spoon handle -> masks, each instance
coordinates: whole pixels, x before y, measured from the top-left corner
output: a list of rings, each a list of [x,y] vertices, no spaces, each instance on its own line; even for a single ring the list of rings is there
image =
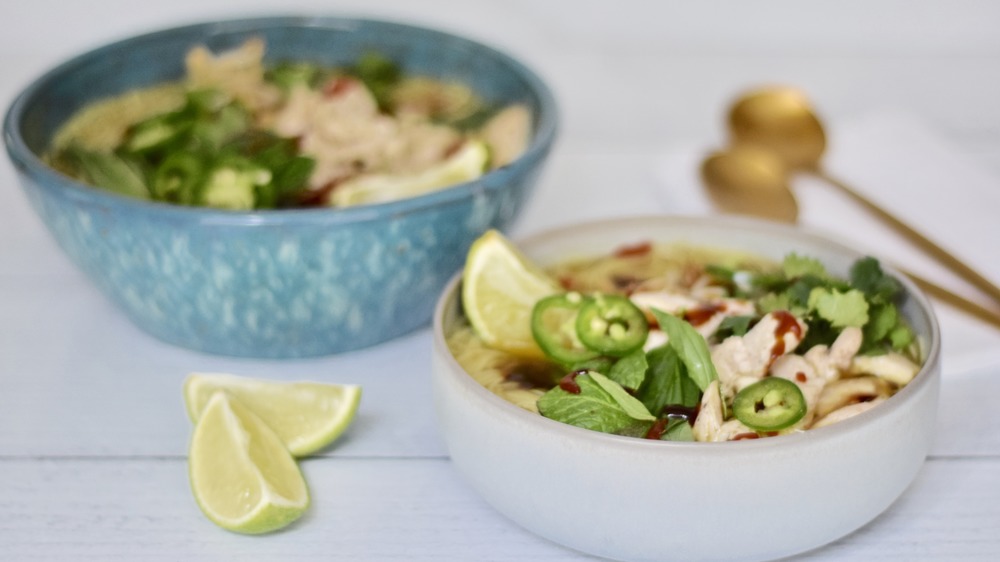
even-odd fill
[[[913,281],[916,285],[930,296],[935,298],[982,321],[1000,329],[1000,314],[987,309],[981,305],[968,300],[912,272],[900,269],[903,273]]]
[[[929,239],[887,211],[849,186],[820,170],[815,170],[815,174],[837,188],[863,206],[916,245],[937,261],[985,293],[997,303],[1000,303],[1000,288],[981,274]]]

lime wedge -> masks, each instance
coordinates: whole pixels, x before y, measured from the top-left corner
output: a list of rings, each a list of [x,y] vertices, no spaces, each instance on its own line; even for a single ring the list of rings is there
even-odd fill
[[[331,193],[328,200],[329,205],[341,207],[390,201],[412,197],[475,179],[481,176],[489,164],[489,151],[484,142],[473,140],[469,140],[454,154],[444,161],[419,173],[405,175],[377,174],[365,175],[338,185]]]
[[[293,456],[304,456],[324,448],[338,438],[351,423],[357,411],[361,396],[361,386],[304,381],[290,382],[270,381],[226,374],[192,373],[185,380],[183,389],[187,411],[191,420],[197,422],[212,396],[220,389],[237,398],[265,422],[283,442]]]
[[[538,300],[559,290],[559,286],[541,269],[526,258],[497,230],[489,230],[471,245],[463,272],[462,301],[465,313],[474,331],[489,347],[525,357],[545,357],[535,341],[530,328],[532,308]]]
[[[254,534],[269,532],[286,526],[301,516],[309,504],[309,493],[299,467],[280,439],[258,416],[224,391],[217,391],[209,400],[194,430],[189,451],[189,474],[191,486],[197,503],[207,517],[221,527],[236,532]]]

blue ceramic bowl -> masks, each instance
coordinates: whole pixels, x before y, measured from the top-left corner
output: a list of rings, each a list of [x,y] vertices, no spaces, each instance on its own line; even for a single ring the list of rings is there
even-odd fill
[[[557,120],[555,101],[545,84],[521,63],[487,46],[443,32],[390,22],[330,17],[275,17],[195,24],[129,38],[88,52],[55,68],[30,85],[12,104],[4,122],[4,141],[30,203],[69,256],[136,325],[164,341],[205,352],[250,357],[289,358],[331,354],[377,344],[428,324],[439,292],[460,267],[470,243],[487,228],[504,228],[516,217],[530,193],[555,137]],[[373,48],[400,62],[405,71],[463,81],[490,101],[527,103],[534,115],[533,140],[523,157],[472,182],[411,199],[343,209],[308,209],[237,212],[174,206],[125,198],[81,184],[49,168],[41,159],[55,131],[77,110],[96,99],[183,76],[184,53],[199,42],[214,50],[235,47],[253,35],[266,39],[268,60],[311,60],[335,65],[348,64]]]

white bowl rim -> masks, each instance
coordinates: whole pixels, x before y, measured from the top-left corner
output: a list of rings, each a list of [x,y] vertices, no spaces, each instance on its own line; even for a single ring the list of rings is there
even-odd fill
[[[766,438],[713,443],[664,441],[609,434],[565,424],[525,410],[491,392],[467,373],[450,352],[443,331],[443,318],[446,307],[456,298],[462,275],[459,271],[447,284],[435,308],[433,319],[434,351],[442,356],[448,371],[447,375],[433,374],[454,378],[466,393],[482,401],[485,407],[495,408],[497,414],[522,423],[539,425],[537,430],[560,435],[566,439],[588,440],[605,447],[659,447],[666,451],[709,454],[727,454],[739,448],[743,451],[793,447],[798,443],[838,439],[861,429],[872,421],[889,415],[903,406],[941,375],[939,367],[941,348],[940,328],[928,298],[915,284],[897,270],[880,260],[883,270],[898,280],[926,318],[930,330],[924,362],[914,379],[884,403],[843,421],[820,428]],[[836,251],[863,256],[859,252],[807,227],[785,225],[759,219],[726,215],[719,216],[661,215],[640,215],[582,222],[551,229],[514,241],[517,246],[527,246],[583,228],[601,228],[640,221],[672,221],[703,225],[715,223],[726,228],[742,229],[787,236],[792,234],[813,244],[824,245]]]
[[[207,20],[157,29],[110,41],[76,55],[46,70],[18,93],[9,106],[4,118],[3,135],[8,154],[25,175],[41,177],[40,185],[44,190],[50,187],[73,199],[123,210],[135,210],[204,223],[254,226],[270,224],[280,225],[290,222],[333,224],[361,223],[389,217],[400,217],[431,208],[460,203],[470,196],[499,189],[508,184],[503,178],[525,163],[542,159],[554,141],[558,130],[558,108],[552,91],[536,72],[511,55],[479,40],[432,27],[383,18],[342,15],[267,15],[247,18]],[[20,132],[21,117],[28,102],[42,87],[87,59],[97,56],[103,51],[173,33],[201,29],[208,33],[237,32],[278,25],[345,30],[360,24],[386,25],[417,30],[459,41],[490,53],[509,67],[531,86],[531,93],[538,98],[542,110],[537,117],[537,128],[526,151],[508,165],[488,172],[477,179],[411,198],[346,208],[297,208],[242,211],[177,205],[128,197],[95,188],[59,173],[43,162],[27,145]]]

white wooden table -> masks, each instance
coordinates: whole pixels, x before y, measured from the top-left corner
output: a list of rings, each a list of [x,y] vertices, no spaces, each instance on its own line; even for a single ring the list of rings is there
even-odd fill
[[[428,390],[430,335],[427,328],[382,346],[336,357],[298,361],[253,361],[203,355],[166,345],[138,331],[69,264],[29,208],[7,161],[0,165],[0,560],[578,560],[586,557],[537,537],[499,516],[465,485],[453,468],[437,432]],[[561,138],[534,199],[514,230],[516,236],[583,219],[667,210],[655,169],[676,147],[711,146],[721,139],[721,112],[732,95],[749,86],[781,81],[806,88],[832,124],[881,108],[900,109],[917,116],[983,170],[1000,177],[1000,5],[984,1],[908,2],[898,0],[660,3],[625,0],[614,2],[364,1],[274,3],[244,2],[239,13],[214,0],[175,0],[168,2],[33,0],[0,7],[0,98],[6,106],[30,79],[75,52],[141,30],[220,15],[335,10],[419,21],[482,39],[523,58],[551,82],[562,108]],[[181,379],[192,370],[229,372],[280,379],[310,378],[363,384],[364,397],[356,423],[338,445],[302,463],[315,502],[304,519],[283,532],[263,537],[238,536],[218,529],[201,515],[188,490],[186,452],[190,429],[181,400]],[[946,359],[937,443],[913,486],[885,514],[852,535],[802,557],[811,560],[1000,560],[1000,361],[992,362],[989,327],[968,324],[953,311],[941,310],[945,339],[955,335]]]

